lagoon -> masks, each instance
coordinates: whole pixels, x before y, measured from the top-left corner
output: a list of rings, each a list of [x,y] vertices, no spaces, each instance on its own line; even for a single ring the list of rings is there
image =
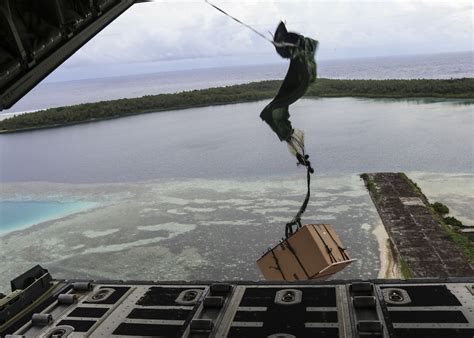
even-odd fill
[[[41,181],[71,183],[105,183],[138,181],[169,178],[259,178],[273,176],[298,174],[294,160],[269,127],[260,120],[259,114],[268,101],[198,108],[148,114],[60,128],[0,135],[0,182],[22,182]],[[472,131],[474,127],[474,100],[392,99],[321,98],[299,100],[291,109],[293,126],[304,130],[306,134],[306,149],[311,156],[317,172],[326,174],[380,171],[423,171],[456,173],[473,171],[473,152]]]
[[[87,202],[68,202],[46,201],[0,201],[0,235],[4,234],[10,231],[23,229],[32,225],[59,218],[94,207],[97,203]]]

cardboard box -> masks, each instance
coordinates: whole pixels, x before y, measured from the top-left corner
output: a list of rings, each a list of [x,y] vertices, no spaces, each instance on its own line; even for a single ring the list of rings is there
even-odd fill
[[[345,251],[341,242],[331,225],[323,224],[309,224],[303,226],[288,238],[272,248],[256,261],[262,273],[267,280],[282,280],[289,281],[315,279],[325,279],[334,274],[340,271],[356,259],[351,259]]]

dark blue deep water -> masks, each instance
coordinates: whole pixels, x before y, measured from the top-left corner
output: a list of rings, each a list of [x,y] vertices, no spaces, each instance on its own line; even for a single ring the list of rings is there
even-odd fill
[[[189,90],[223,86],[272,79],[283,79],[289,65],[283,61],[278,64],[199,69],[157,73],[63,82],[42,82],[9,110],[0,112],[0,115],[67,105],[105,100],[136,97]],[[474,52],[460,52],[441,54],[363,58],[355,59],[327,60],[318,61],[318,77],[341,79],[415,79],[419,78],[438,79],[474,77]],[[153,69],[153,64],[144,64],[143,69]]]

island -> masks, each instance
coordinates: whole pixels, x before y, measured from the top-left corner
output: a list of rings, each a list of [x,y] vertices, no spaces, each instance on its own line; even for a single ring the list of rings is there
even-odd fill
[[[57,127],[147,113],[216,105],[240,103],[268,99],[273,97],[281,84],[281,80],[270,80],[216,88],[187,91],[169,94],[149,95],[137,98],[120,99],[53,108],[30,113],[23,113],[0,121],[0,133],[15,132],[36,129]],[[458,99],[474,99],[474,78],[444,79],[379,80],[349,80],[320,78],[307,90],[306,97],[353,97],[376,98],[435,98]]]

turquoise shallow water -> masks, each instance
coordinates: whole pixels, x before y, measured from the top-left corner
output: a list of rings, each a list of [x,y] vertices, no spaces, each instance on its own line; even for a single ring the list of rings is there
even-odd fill
[[[35,224],[62,217],[94,207],[97,203],[89,202],[68,202],[46,201],[0,201],[0,234],[28,227]]]

